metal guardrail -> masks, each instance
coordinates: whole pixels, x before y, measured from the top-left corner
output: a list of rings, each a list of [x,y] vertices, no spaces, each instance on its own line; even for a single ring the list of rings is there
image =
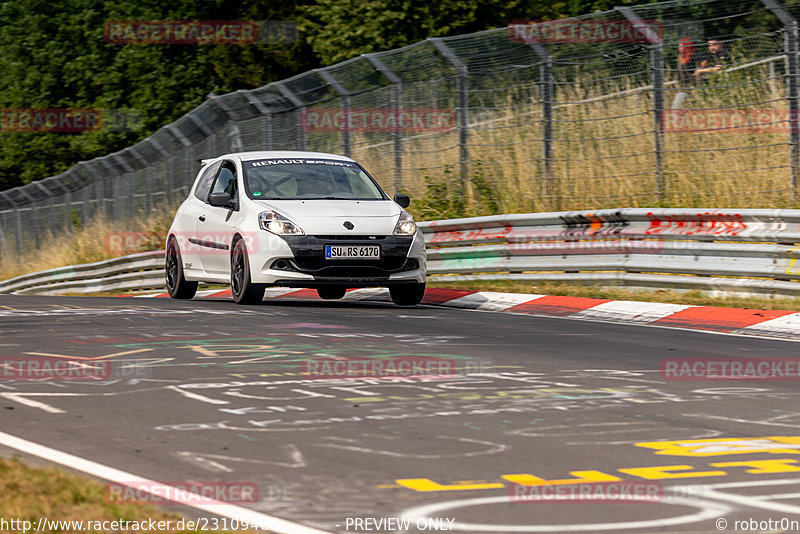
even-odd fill
[[[428,273],[437,281],[501,280],[538,280],[563,281],[642,288],[698,289],[704,291],[765,296],[800,294],[800,210],[715,210],[626,208],[608,210],[496,216],[422,223],[428,247]]]
[[[800,210],[709,210],[625,208],[605,210],[506,215],[419,223],[426,237],[430,280],[442,281],[499,280],[547,280],[646,288],[699,289],[706,291],[771,296],[800,294]],[[155,251],[89,264],[64,267],[18,277],[0,283],[0,292],[51,294],[99,292],[113,290],[163,290],[163,252]]]
[[[67,266],[24,275],[0,282],[0,293],[53,295],[107,292],[115,290],[135,290],[164,289],[164,251],[153,251],[130,255],[94,263]]]

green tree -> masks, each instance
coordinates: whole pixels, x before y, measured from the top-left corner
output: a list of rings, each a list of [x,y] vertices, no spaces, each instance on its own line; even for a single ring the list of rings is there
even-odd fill
[[[323,64],[331,64],[366,53],[393,49],[432,37],[450,36],[507,26],[512,20],[549,20],[569,16],[569,4],[565,1],[546,3],[529,0],[440,0],[436,2],[426,2],[407,0],[318,0],[313,4],[307,5],[302,10],[305,16],[303,29],[312,48]]]
[[[0,190],[14,187],[61,172],[77,162],[124,148],[200,104],[210,92],[226,92],[244,88],[254,88],[320,65],[302,40],[292,44],[225,45],[119,45],[107,43],[103,35],[104,23],[116,20],[294,20],[302,3],[278,3],[266,1],[232,2],[221,0],[202,0],[192,3],[119,0],[104,2],[93,0],[67,0],[63,2],[40,0],[14,0],[0,5],[0,109],[31,108],[72,108],[131,109],[143,117],[143,125],[138,131],[121,133],[102,130],[78,134],[62,133],[0,132]]]

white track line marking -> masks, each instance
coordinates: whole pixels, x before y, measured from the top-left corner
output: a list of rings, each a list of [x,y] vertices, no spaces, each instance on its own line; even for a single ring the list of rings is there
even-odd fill
[[[167,389],[173,390],[190,399],[217,405],[226,405],[231,403],[228,401],[220,400],[211,398],[179,388],[175,386],[167,386]]]
[[[722,517],[732,510],[729,506],[711,501],[673,497],[663,503],[695,508],[701,511],[684,515],[661,518],[608,523],[582,524],[535,525],[527,524],[520,525],[455,523],[453,531],[480,532],[510,532],[514,533],[533,532],[594,532],[602,530],[614,530],[652,528],[685,524]],[[414,523],[420,519],[439,517],[452,517],[454,509],[495,504],[507,507],[511,501],[508,495],[502,496],[455,500],[416,507],[402,513],[402,519],[407,519]]]
[[[56,414],[67,413],[63,410],[40,401],[37,401],[26,398],[26,393],[0,393],[0,397],[6,398],[10,400],[29,407],[40,409],[46,412]]]
[[[135,488],[161,498],[165,495],[175,495],[180,489],[154,481],[35,443],[0,431],[0,444],[33,456],[121,485]],[[262,530],[266,530],[280,534],[329,534],[328,532],[285,520],[246,508],[225,503],[211,499],[205,499],[208,504],[201,503],[184,505],[219,516],[261,526]]]

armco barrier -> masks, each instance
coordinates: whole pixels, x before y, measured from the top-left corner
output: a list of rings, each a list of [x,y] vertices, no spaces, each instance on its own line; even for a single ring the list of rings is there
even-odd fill
[[[164,289],[164,251],[154,251],[130,255],[100,262],[62,267],[24,275],[0,282],[0,293],[14,293],[19,294],[32,293],[46,295],[54,295],[74,293],[91,293],[118,290],[131,290]]]
[[[698,289],[706,291],[760,295],[800,295],[800,210],[714,210],[625,208],[608,210],[506,215],[419,223],[427,240],[429,278],[441,281],[496,280],[546,280],[647,288]],[[163,252],[155,251],[91,264],[65,267],[18,277],[0,283],[0,293],[29,293],[48,294],[85,293],[121,289],[130,290],[163,289]]]
[[[800,295],[800,263],[800,246],[800,210],[718,210],[626,208],[605,210],[495,216],[421,223],[428,246],[429,273],[440,281],[494,280],[503,279],[564,281],[645,288],[697,289],[707,291],[762,295]]]

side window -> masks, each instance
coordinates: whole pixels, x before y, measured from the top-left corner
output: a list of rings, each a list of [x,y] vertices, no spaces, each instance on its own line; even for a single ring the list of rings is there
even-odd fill
[[[212,193],[217,193],[224,192],[229,194],[232,200],[236,198],[237,188],[237,183],[236,168],[234,163],[226,161],[223,166],[218,175],[212,191]]]
[[[207,202],[213,180],[219,168],[222,164],[222,162],[218,162],[211,165],[206,169],[202,173],[198,179],[198,182],[194,193],[197,198],[203,202]]]

